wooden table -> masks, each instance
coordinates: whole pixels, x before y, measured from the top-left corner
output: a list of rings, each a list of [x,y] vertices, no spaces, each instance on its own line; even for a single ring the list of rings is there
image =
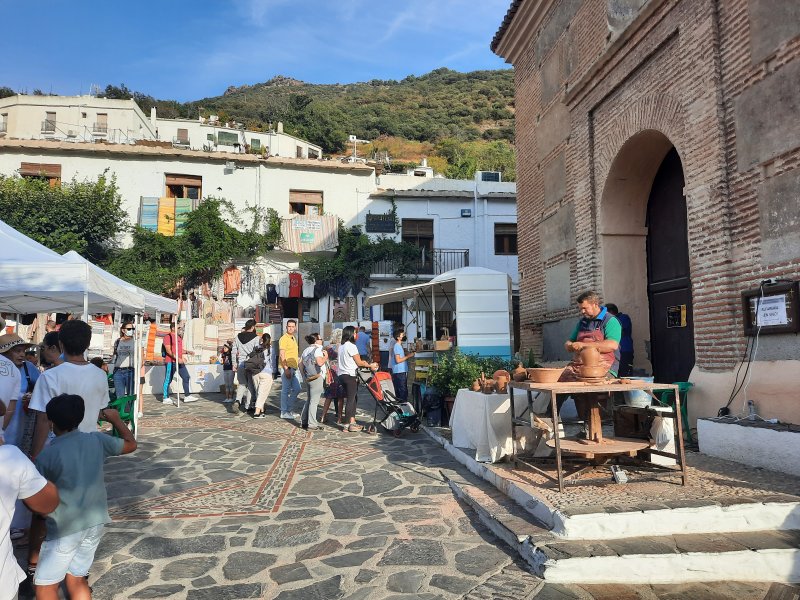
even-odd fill
[[[550,415],[541,412],[542,416],[551,416],[556,432],[558,420],[558,396],[585,394],[603,394],[636,390],[644,390],[658,401],[653,392],[657,390],[672,390],[675,397],[675,408],[670,412],[656,412],[649,408],[621,407],[614,410],[623,410],[627,413],[672,418],[675,424],[677,452],[673,454],[651,448],[649,440],[630,438],[604,438],[601,429],[599,404],[593,401],[586,424],[589,434],[589,440],[562,439],[557,435],[547,443],[555,449],[556,478],[530,460],[513,453],[512,460],[525,464],[558,484],[560,493],[564,491],[565,478],[576,476],[589,468],[614,457],[624,455],[635,458],[640,450],[676,459],[679,470],[660,465],[652,465],[681,475],[682,485],[686,485],[686,469],[678,385],[654,383],[635,380],[623,384],[618,380],[611,380],[603,383],[593,384],[582,382],[535,383],[531,382],[511,382],[508,389],[511,406],[512,440],[516,438],[516,426],[536,426],[537,416],[533,409],[534,403],[534,394],[550,393]],[[595,463],[587,467],[585,463],[565,474],[562,456],[562,452]],[[519,417],[515,417],[515,389],[527,395],[527,408]]]

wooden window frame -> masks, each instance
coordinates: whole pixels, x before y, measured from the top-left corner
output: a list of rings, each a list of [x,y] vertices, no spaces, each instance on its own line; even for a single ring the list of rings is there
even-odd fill
[[[517,223],[494,223],[494,254],[501,256],[514,256],[518,255],[518,244]]]
[[[172,198],[189,198],[193,200],[193,208],[195,208],[202,198],[202,176],[178,174],[168,174],[165,174],[165,197]]]

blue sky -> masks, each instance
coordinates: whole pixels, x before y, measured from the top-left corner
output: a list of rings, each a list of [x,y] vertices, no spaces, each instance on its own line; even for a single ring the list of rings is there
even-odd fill
[[[409,74],[420,75],[442,66],[461,71],[508,68],[488,47],[510,4],[510,0],[141,0],[134,2],[43,0],[0,0],[6,23],[0,41],[0,85],[31,93],[35,89],[68,95],[88,92],[92,84],[125,83],[128,87],[164,99],[191,100],[223,93],[227,86],[263,82],[278,74],[313,83],[346,83],[376,79],[401,79]]]

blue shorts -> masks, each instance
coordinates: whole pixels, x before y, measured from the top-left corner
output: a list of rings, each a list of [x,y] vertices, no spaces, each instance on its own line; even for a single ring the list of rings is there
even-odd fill
[[[34,578],[34,585],[50,585],[59,583],[65,579],[67,573],[75,577],[83,577],[87,575],[93,562],[95,554],[104,530],[105,525],[101,524],[81,531],[51,540],[45,540],[42,545]]]

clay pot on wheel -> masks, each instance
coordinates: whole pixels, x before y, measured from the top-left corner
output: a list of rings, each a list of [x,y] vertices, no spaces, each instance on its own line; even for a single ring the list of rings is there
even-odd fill
[[[522,363],[518,363],[517,367],[511,373],[513,381],[517,382],[521,382],[526,380],[527,376],[527,370],[523,367]]]
[[[608,371],[608,367],[602,364],[592,366],[587,366],[585,365],[578,367],[578,372],[580,377],[590,379],[602,378],[606,375]]]
[[[586,346],[580,350],[580,356],[581,364],[585,367],[594,367],[600,365],[601,359],[599,350],[593,346]]]

